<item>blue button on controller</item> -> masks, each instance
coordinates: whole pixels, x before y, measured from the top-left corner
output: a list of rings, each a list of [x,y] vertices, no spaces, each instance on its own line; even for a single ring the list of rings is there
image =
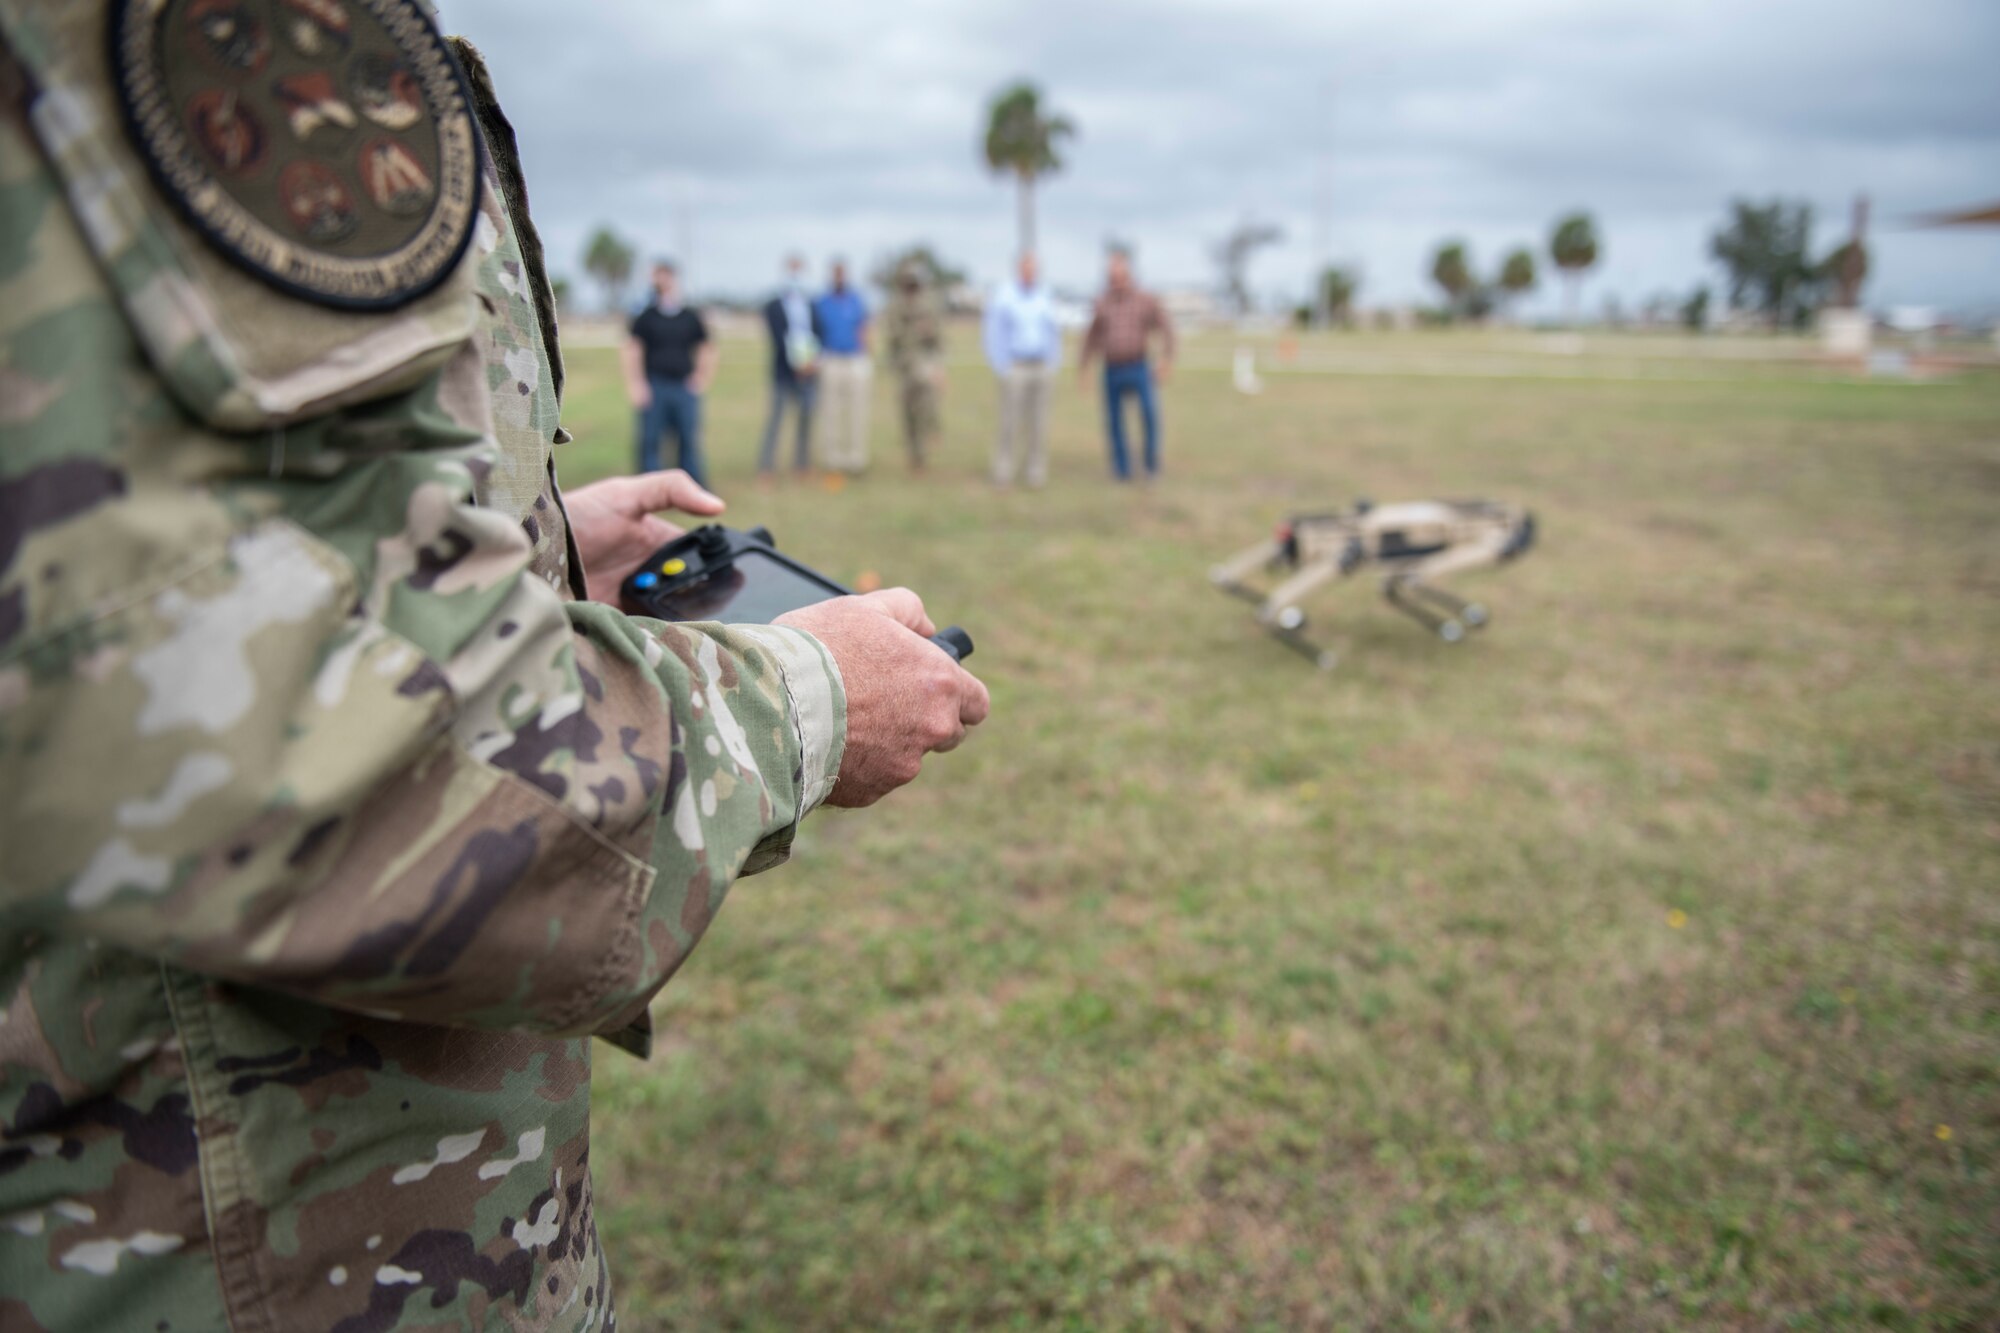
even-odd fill
[[[658,584],[660,578],[655,572],[645,571],[635,575],[632,582],[635,587],[643,590],[652,588]]]

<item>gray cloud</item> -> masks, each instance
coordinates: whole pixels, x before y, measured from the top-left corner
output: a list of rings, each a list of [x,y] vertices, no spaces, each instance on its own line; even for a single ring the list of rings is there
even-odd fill
[[[1208,281],[1207,244],[1246,214],[1284,224],[1289,240],[1259,262],[1259,287],[1302,287],[1315,255],[1316,151],[1327,149],[1331,255],[1361,264],[1375,300],[1421,296],[1427,252],[1444,235],[1465,236],[1485,266],[1514,242],[1541,246],[1558,211],[1584,205],[1599,214],[1607,256],[1592,286],[1630,301],[1709,278],[1704,242],[1730,195],[1807,197],[1821,211],[1820,244],[1836,241],[1855,191],[1871,192],[1881,221],[1871,300],[2000,308],[2000,235],[1953,237],[1891,229],[1886,223],[1922,209],[2000,196],[2000,97],[1991,75],[2000,11],[1990,0],[1659,0],[1647,5],[1576,0],[1421,0],[1364,6],[1272,0],[906,1],[810,6],[761,0],[612,0],[561,8],[527,0],[446,7],[445,14],[486,52],[520,137],[536,211],[558,266],[571,268],[591,226],[608,220],[652,250],[690,248],[697,287],[755,291],[787,248],[864,258],[923,237],[990,278],[1012,249],[1012,194],[977,161],[980,107],[997,85],[1028,74],[1082,124],[1067,170],[1042,192],[1043,249],[1058,280],[1088,287],[1106,234],[1134,238],[1155,281]]]

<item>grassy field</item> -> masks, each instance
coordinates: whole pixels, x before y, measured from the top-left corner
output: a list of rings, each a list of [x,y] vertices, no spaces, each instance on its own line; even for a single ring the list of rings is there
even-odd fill
[[[738,886],[711,937],[657,1005],[662,1052],[647,1065],[604,1051],[597,1066],[599,1213],[629,1328],[1667,1329],[2000,1327],[2000,376],[1924,386],[1825,382],[1804,366],[1745,358],[1723,377],[1647,375],[1689,354],[1645,346],[1577,361],[1607,377],[1519,378],[1487,368],[1531,353],[1414,336],[1310,346],[1255,399],[1229,390],[1225,344],[1200,346],[1166,397],[1170,477],[1150,493],[1105,481],[1096,405],[1065,382],[1054,413],[1055,480],[1045,492],[996,493],[983,481],[993,391],[969,358],[954,366],[944,454],[928,477],[908,477],[879,383],[874,473],[840,491],[749,484],[763,401],[761,348],[733,343],[708,411],[711,466],[738,523],[768,522],[789,550],[838,574],[907,582],[975,634],[995,713],[975,741],[873,812],[814,816],[789,867]],[[1459,648],[1428,638],[1359,585],[1320,598],[1314,623],[1345,641],[1343,666],[1324,676],[1255,631],[1246,608],[1207,590],[1205,568],[1298,505],[1483,493],[1532,503],[1545,539],[1521,565],[1465,580],[1496,612],[1492,629]],[[624,465],[629,432],[608,350],[573,351],[564,474],[572,484]]]

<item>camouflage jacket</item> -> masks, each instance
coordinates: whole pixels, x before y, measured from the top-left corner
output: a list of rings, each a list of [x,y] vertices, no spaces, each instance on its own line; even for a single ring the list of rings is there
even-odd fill
[[[889,365],[899,376],[912,376],[928,368],[928,364],[943,353],[943,320],[938,301],[927,288],[914,293],[898,290],[892,294],[884,313],[886,352]]]
[[[583,601],[553,464],[561,372],[546,281],[508,129],[475,52],[460,48],[488,156],[473,243],[442,288],[392,313],[350,314],[288,297],[225,264],[163,202],[106,99],[105,0],[0,0],[0,927],[0,1330],[343,1330],[612,1327],[612,1303],[593,1221],[587,1138],[592,1033],[643,1051],[648,1001],[697,943],[735,877],[784,859],[797,821],[829,793],[844,744],[845,698],[833,661],[811,636],[785,629],[663,625]]]

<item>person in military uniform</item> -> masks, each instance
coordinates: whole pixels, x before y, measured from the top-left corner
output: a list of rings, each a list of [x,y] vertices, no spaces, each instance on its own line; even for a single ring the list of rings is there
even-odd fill
[[[922,265],[913,259],[904,261],[896,270],[894,290],[884,317],[887,333],[887,354],[897,382],[906,447],[912,470],[922,470],[941,433],[940,399],[944,381],[942,310]]]
[[[441,36],[418,0],[0,0],[0,848],[0,1330],[341,1330],[616,1327],[594,1221],[588,1135],[593,1036],[644,1053],[649,1000],[697,944],[736,878],[781,863],[809,810],[874,802],[986,716],[985,689],[922,636],[934,628],[907,589],[827,602],[763,627],[656,623],[612,605],[620,578],[672,531],[656,511],[717,512],[722,503],[677,472],[622,478],[563,495],[556,483],[563,373],[550,290],[510,129],[476,50]]]

